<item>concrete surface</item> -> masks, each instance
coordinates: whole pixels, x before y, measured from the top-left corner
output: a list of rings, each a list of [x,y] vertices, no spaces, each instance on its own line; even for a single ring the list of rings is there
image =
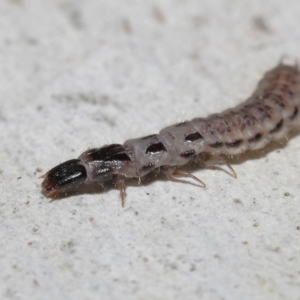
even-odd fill
[[[205,190],[194,185],[167,181],[162,178],[144,184],[130,183],[127,192],[127,203],[124,209],[120,206],[119,191],[112,189],[75,195],[51,203],[41,193],[39,176],[60,162],[76,157],[86,149],[158,132],[163,127],[179,121],[224,110],[241,102],[250,95],[264,72],[276,65],[281,57],[292,63],[300,57],[300,1],[246,1],[232,0],[194,1],[174,0],[170,1],[96,0],[79,1],[56,0],[2,0],[0,4],[0,139],[0,192],[0,299],[300,299],[300,207],[299,162],[300,137],[296,134],[286,145],[274,144],[258,154],[244,156],[232,165],[238,174],[237,180],[220,170],[196,170],[195,174],[208,185]]]

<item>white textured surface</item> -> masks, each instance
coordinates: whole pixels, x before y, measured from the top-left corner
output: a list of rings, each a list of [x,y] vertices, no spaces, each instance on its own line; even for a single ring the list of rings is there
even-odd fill
[[[239,176],[236,180],[219,170],[200,170],[195,173],[208,185],[207,190],[191,185],[159,180],[143,186],[129,186],[126,207],[121,208],[118,190],[92,194],[82,194],[51,203],[41,194],[38,168],[46,171],[62,161],[76,157],[87,148],[158,132],[162,127],[179,121],[220,111],[241,102],[251,93],[264,72],[277,64],[282,55],[287,55],[289,60],[300,59],[300,1],[292,1],[224,1],[140,1],[126,0],[118,1],[9,0],[0,2],[0,139],[0,189],[0,299],[263,299],[300,299],[300,236],[299,161],[300,137],[295,137],[283,148],[279,148],[233,165]]]

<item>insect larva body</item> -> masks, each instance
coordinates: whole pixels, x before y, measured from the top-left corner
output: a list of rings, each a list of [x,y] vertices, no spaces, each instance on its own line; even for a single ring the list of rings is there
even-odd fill
[[[256,90],[250,98],[235,108],[226,111],[220,114],[211,115],[205,119],[199,118],[173,125],[163,129],[157,134],[126,141],[123,145],[115,144],[88,150],[80,155],[78,159],[68,161],[57,166],[44,175],[45,179],[42,184],[45,194],[50,197],[54,197],[58,194],[66,191],[83,183],[102,182],[112,179],[120,190],[123,204],[125,197],[125,178],[140,178],[153,171],[162,172],[171,177],[191,177],[205,186],[202,182],[191,174],[177,169],[191,160],[203,160],[204,154],[212,158],[213,164],[223,162],[235,173],[225,160],[223,155],[236,155],[248,150],[254,150],[262,148],[272,140],[281,139],[292,128],[300,125],[298,113],[300,102],[300,75],[298,67],[280,64],[267,73],[259,83]]]

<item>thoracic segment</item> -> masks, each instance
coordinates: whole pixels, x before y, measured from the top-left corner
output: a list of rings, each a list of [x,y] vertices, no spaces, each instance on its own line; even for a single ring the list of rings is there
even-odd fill
[[[230,109],[220,114],[211,115],[205,119],[199,118],[173,125],[163,129],[157,134],[126,141],[123,145],[115,144],[95,149],[91,149],[85,152],[76,160],[58,166],[48,172],[42,186],[47,195],[51,197],[57,192],[65,191],[71,186],[76,185],[76,180],[81,183],[84,177],[85,182],[102,182],[106,180],[117,180],[117,184],[122,186],[122,200],[125,195],[124,178],[140,178],[153,171],[161,171],[168,175],[174,175],[181,176],[176,171],[176,167],[186,164],[190,160],[202,156],[205,152],[212,156],[233,155],[241,153],[249,149],[254,150],[264,147],[270,141],[282,138],[291,128],[299,125],[300,83],[300,74],[297,66],[290,66],[281,64],[272,70],[266,73],[264,77],[259,83],[256,90],[250,98],[236,108]],[[68,165],[79,173],[74,178],[74,182],[67,181],[64,187],[63,173],[70,175],[66,170]],[[78,164],[87,170],[85,175]],[[61,168],[65,172],[57,173]]]

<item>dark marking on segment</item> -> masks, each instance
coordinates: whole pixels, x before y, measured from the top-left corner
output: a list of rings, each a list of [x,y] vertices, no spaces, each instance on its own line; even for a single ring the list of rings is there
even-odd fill
[[[243,108],[242,110],[238,112],[232,111],[229,112],[229,115],[233,117],[233,122],[237,124],[235,125],[240,128],[241,132],[242,131],[248,126],[255,126],[255,125],[257,121],[254,117],[247,114]]]
[[[146,154],[150,153],[152,154],[161,152],[165,152],[167,151],[163,144],[160,142],[158,143],[156,143],[149,146],[146,151]]]
[[[294,96],[294,92],[290,91],[288,91],[288,95],[290,98]]]
[[[261,97],[262,100],[268,99],[270,97],[270,93],[269,92],[265,92]]]
[[[200,133],[196,132],[191,134],[190,134],[185,137],[185,141],[191,141],[191,142],[201,139],[203,139],[203,137]]]
[[[271,118],[271,116],[269,112],[272,110],[270,106],[264,105],[266,106],[260,107],[252,107],[257,110],[253,112],[253,114],[254,116],[259,118],[259,120],[263,120],[267,118]]]
[[[265,120],[266,119],[270,119],[272,115],[272,109],[270,106],[261,104],[248,104],[250,105],[245,105],[245,106],[242,111],[250,115],[258,121],[260,122]]]
[[[270,133],[275,133],[279,131],[282,127],[284,122],[282,118],[276,125],[275,128],[270,131]]]
[[[241,138],[240,140],[236,140],[232,142],[228,143],[226,143],[226,146],[232,148],[233,148],[237,147],[241,145],[243,141]]]
[[[222,142],[217,142],[210,144],[207,146],[214,148],[220,148],[224,145],[223,144]]]
[[[285,109],[285,101],[281,95],[272,95],[271,100],[274,103],[279,107],[283,109],[284,107]]]
[[[130,161],[130,159],[128,155],[127,155],[123,146],[119,144],[111,144],[113,145],[106,146],[100,147],[102,148],[90,149],[86,154],[85,159],[87,162],[96,161],[112,161],[116,160],[123,161]]]
[[[281,91],[288,94],[292,92],[291,91],[288,84],[283,84],[280,88]]]
[[[261,139],[262,135],[261,133],[257,133],[253,138],[248,139],[248,143],[249,141],[250,143],[259,141]]]
[[[206,127],[206,131],[212,134],[213,136],[214,132],[214,128],[211,124],[207,124]]]
[[[101,147],[100,149],[105,152],[112,154],[119,153],[119,152],[124,151],[124,149],[122,145],[118,144],[112,144],[110,145]]]
[[[293,113],[290,118],[292,121],[298,114],[298,107],[295,107]]]
[[[108,161],[130,161],[130,157],[125,153],[118,153],[116,154],[111,156],[107,159],[105,160]]]
[[[195,150],[187,150],[189,151],[182,152],[180,155],[181,157],[188,158],[194,155],[195,154]]]
[[[217,115],[216,115],[212,117],[211,120],[214,124],[215,129],[220,133],[223,134],[226,132],[231,132],[232,130],[232,125],[234,124],[229,124],[227,120],[225,120],[223,116]]]

